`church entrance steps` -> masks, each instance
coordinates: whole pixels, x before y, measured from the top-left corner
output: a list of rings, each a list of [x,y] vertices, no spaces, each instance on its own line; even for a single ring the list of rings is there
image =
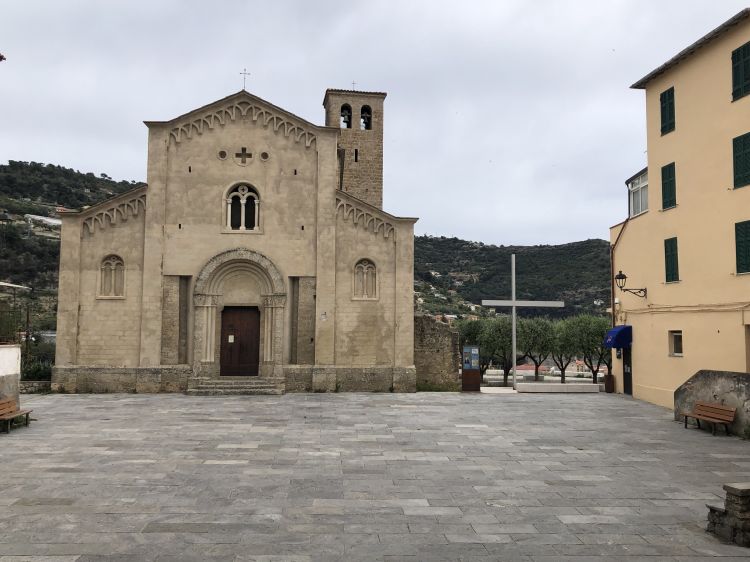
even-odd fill
[[[209,378],[204,377],[190,377],[188,384],[187,394],[195,396],[224,395],[279,395],[285,392],[285,380],[280,378],[234,377]]]

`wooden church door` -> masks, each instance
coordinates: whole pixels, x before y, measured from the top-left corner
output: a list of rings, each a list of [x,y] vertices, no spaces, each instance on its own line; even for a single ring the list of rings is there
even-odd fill
[[[259,371],[260,325],[260,313],[258,307],[225,307],[222,313],[221,346],[220,353],[220,375],[225,376],[257,376]]]

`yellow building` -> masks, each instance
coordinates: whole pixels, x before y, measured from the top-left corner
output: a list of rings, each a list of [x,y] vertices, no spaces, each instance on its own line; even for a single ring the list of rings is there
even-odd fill
[[[648,167],[628,180],[629,218],[611,228],[613,287],[613,312],[616,325],[632,326],[632,348],[623,343],[613,363],[617,392],[633,393],[634,397],[672,408],[674,390],[700,369],[748,372],[750,368],[750,9],[745,9],[631,86],[646,92]]]

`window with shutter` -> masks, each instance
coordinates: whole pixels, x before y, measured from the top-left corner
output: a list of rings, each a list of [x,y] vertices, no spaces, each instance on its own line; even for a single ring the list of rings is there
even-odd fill
[[[736,260],[736,269],[737,273],[746,273],[750,272],[750,220],[735,224]]]
[[[663,135],[675,130],[675,110],[674,87],[673,87],[660,94],[661,114],[661,134]]]
[[[750,42],[732,52],[732,84],[733,88],[732,92],[733,100],[736,100],[750,93]]]
[[[666,282],[672,282],[679,281],[678,259],[677,238],[673,237],[664,241]]]
[[[750,184],[750,132],[737,138],[733,139],[733,153],[734,175],[734,188],[739,188]]]
[[[675,163],[671,163],[661,168],[662,180],[662,209],[668,209],[676,206],[676,184]]]

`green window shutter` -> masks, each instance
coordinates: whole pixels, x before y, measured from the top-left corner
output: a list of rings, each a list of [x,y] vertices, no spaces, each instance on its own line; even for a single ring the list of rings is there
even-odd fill
[[[666,282],[670,282],[679,281],[678,257],[677,244],[677,237],[664,240]]]
[[[735,224],[736,258],[736,263],[737,273],[746,273],[750,272],[750,221],[745,221]]]
[[[737,138],[733,139],[733,152],[734,174],[734,188],[739,188],[750,184],[750,132]]]
[[[661,168],[662,186],[662,209],[668,209],[676,206],[676,186],[675,163],[671,163]]]
[[[732,52],[732,92],[733,100],[736,100],[750,93],[750,42]]]
[[[663,135],[672,131],[675,129],[675,110],[674,89],[673,87],[660,94],[661,116],[661,134]]]

